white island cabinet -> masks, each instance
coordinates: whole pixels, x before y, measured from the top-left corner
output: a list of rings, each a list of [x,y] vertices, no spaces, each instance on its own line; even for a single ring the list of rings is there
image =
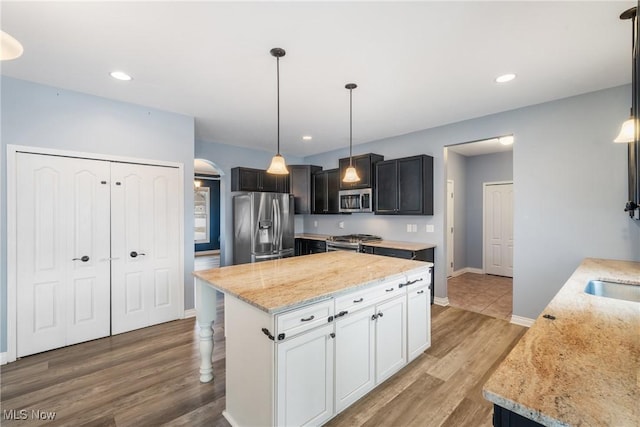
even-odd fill
[[[222,415],[234,426],[314,426],[323,424],[398,371],[427,347],[430,328],[430,311],[429,298],[416,293],[430,288],[430,264],[363,254],[331,252],[256,264],[228,267],[197,273],[198,321],[201,328],[202,357],[201,381],[208,382],[211,363],[210,322],[216,319],[209,313],[215,288],[225,293],[226,391],[226,408]],[[296,266],[305,267],[295,276]]]

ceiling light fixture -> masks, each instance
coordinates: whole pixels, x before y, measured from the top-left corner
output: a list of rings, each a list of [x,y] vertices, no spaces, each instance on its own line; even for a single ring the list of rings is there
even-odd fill
[[[349,167],[346,169],[344,179],[343,177],[343,182],[351,183],[360,181],[360,177],[359,177],[355,168],[352,164],[352,90],[358,87],[355,83],[350,83],[345,85],[345,88],[349,90],[350,108],[350,131],[349,140],[350,144],[349,147],[350,151],[350,155],[349,160],[350,160]]]
[[[128,81],[132,80],[132,77],[126,73],[122,71],[114,71],[110,73],[110,76],[115,79],[123,81]]]
[[[508,135],[500,137],[498,139],[499,143],[506,146],[511,145],[514,143],[514,136],[512,135]]]
[[[280,111],[279,68],[279,61],[286,53],[284,49],[278,48],[274,48],[270,50],[270,54],[276,58],[277,62],[277,154],[273,157],[270,165],[267,171],[267,173],[279,175],[287,175],[289,172],[286,166],[284,158],[280,154]]]
[[[496,77],[495,80],[496,83],[504,83],[509,82],[515,79],[517,74],[509,73],[507,74],[506,74]]]
[[[23,54],[23,46],[15,38],[8,34],[3,31],[0,31],[0,60],[10,60],[15,59],[19,57]]]
[[[634,123],[634,109],[632,105],[629,119],[623,122],[621,129],[618,135],[614,140],[615,143],[630,143],[634,141],[636,135]],[[624,20],[631,19],[632,23],[632,59],[636,54],[636,26],[635,22],[637,13],[637,7],[632,7],[621,14],[619,19]],[[637,89],[635,60],[632,60],[632,93],[634,94]]]

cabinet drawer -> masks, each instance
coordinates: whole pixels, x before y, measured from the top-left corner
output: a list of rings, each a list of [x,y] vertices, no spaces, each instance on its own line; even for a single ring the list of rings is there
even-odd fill
[[[427,286],[431,284],[431,276],[429,270],[425,270],[424,272],[407,275],[406,280],[401,284],[403,288],[406,287],[411,291],[412,289],[420,287]]]
[[[342,312],[352,312],[387,299],[403,294],[405,292],[400,285],[407,281],[402,277],[397,279],[391,280],[377,286],[356,291],[335,299],[336,310],[335,311],[336,315]]]
[[[280,340],[279,336],[285,333],[285,339],[316,327],[321,326],[327,323],[329,316],[333,315],[334,302],[332,298],[327,300],[313,304],[288,312],[276,316],[276,337]]]

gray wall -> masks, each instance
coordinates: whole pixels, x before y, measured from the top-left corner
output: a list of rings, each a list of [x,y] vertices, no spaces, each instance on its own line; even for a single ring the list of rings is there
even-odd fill
[[[454,180],[454,272],[462,269],[468,267],[467,258],[467,194],[466,185],[467,181],[466,177],[467,171],[467,157],[447,149],[447,180]]]
[[[221,265],[231,265],[233,260],[233,231],[232,198],[234,193],[231,192],[231,168],[239,166],[266,169],[269,165],[274,153],[212,142],[197,140],[195,144],[195,152],[196,158],[206,159],[214,163],[221,172],[220,187],[220,210],[221,232],[220,237]],[[302,159],[283,154],[287,164],[302,164]],[[296,232],[302,232],[303,225],[301,216],[296,216],[295,224]]]
[[[483,182],[513,181],[513,152],[503,152],[478,156],[468,157],[466,164],[467,169],[466,180],[466,267],[483,269]]]
[[[622,121],[628,116],[630,85],[618,87],[492,115],[355,146],[354,154],[370,152],[379,153],[389,159],[418,154],[429,154],[435,157],[434,186],[435,214],[427,217],[387,217],[368,214],[356,214],[349,216],[305,216],[304,231],[334,234],[345,232],[367,232],[379,234],[388,239],[431,242],[437,245],[435,256],[436,269],[435,292],[439,298],[447,295],[444,262],[444,205],[446,178],[443,150],[445,146],[500,135],[514,133],[516,140],[513,153],[514,205],[514,315],[535,319],[583,259],[587,257],[640,260],[640,222],[631,220],[622,210],[627,198],[627,146],[612,143]],[[347,147],[344,149],[305,158],[305,162],[336,168],[338,158],[347,156]],[[419,233],[406,233],[406,223],[419,223]],[[436,233],[426,233],[423,226],[427,223],[435,224]],[[341,219],[345,224],[345,230],[336,227]]]
[[[185,308],[194,307],[193,282],[191,274],[193,267],[193,186],[192,182],[194,151],[194,119],[190,117],[139,106],[6,77],[2,77],[1,108],[1,146],[2,154],[1,220],[2,250],[0,266],[2,270],[0,289],[2,300],[0,351],[6,351],[6,293],[7,289],[6,258],[6,144],[12,144],[66,150],[178,162],[184,164],[185,184],[184,213],[185,217],[184,232]]]

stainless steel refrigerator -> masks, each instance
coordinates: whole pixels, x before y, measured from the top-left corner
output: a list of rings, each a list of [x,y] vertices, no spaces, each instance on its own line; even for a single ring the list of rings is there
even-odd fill
[[[263,261],[293,256],[294,252],[294,199],[292,194],[276,193],[253,192],[234,196],[233,201],[234,231],[234,264],[239,264]]]

